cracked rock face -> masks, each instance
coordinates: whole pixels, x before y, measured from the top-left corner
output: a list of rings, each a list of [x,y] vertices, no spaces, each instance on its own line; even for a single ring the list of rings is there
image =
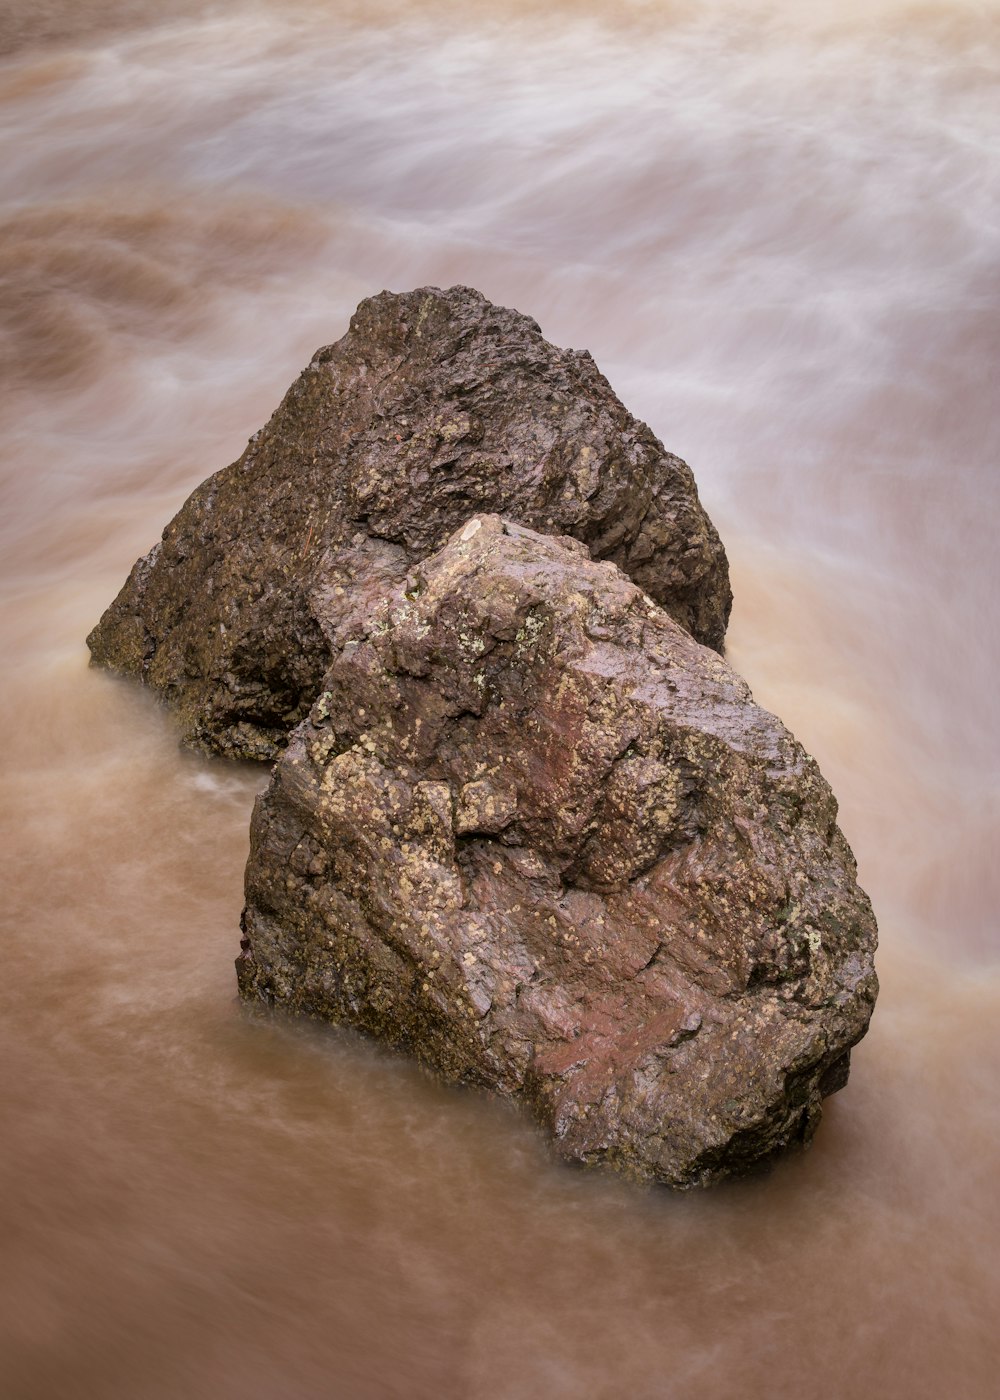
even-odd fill
[[[360,305],[343,340],[319,351],[238,461],[208,479],[192,494],[150,554],[137,563],[119,595],[88,639],[94,663],[143,680],[176,710],[188,743],[235,757],[272,759],[314,700],[332,655],[382,595],[476,511],[496,511],[548,533],[574,535],[597,557],[612,559],[700,641],[721,650],[731,601],[725,552],[699,501],[691,470],[625,410],[587,352],[558,349],[545,340],[533,319],[491,303],[470,288],[376,295]]]
[[[245,1001],[352,1024],[417,1055],[448,1077],[484,1085],[527,1102],[565,1157],[686,1188],[738,1173],[816,1131],[822,1097],[846,1082],[849,1050],[865,1032],[876,995],[874,918],[836,819],[836,801],[814,762],[775,717],[756,706],[745,683],[713,651],[701,646],[613,564],[592,562],[584,545],[480,515],[406,575],[337,652],[310,715],[294,734],[254,815],[238,983]]]

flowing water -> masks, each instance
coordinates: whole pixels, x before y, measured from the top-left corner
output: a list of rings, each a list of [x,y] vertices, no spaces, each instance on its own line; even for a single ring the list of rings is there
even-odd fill
[[[4,1400],[708,1400],[984,1399],[998,1393],[1000,1274],[998,1095],[997,385],[1000,333],[1000,9],[994,0],[569,4],[327,3],[5,0],[0,17],[0,373],[3,947],[0,1096],[0,1393]],[[239,453],[317,346],[339,337],[357,300],[375,290],[460,282],[534,315],[555,343],[589,347],[627,404],[690,462],[731,554],[736,599],[729,656],[824,766],[882,926],[882,996],[847,1090],[831,1102],[813,1149],[761,1179],[683,1197],[557,1166],[524,1116],[482,1095],[453,1090],[349,1034],[243,1023],[233,979],[249,810],[261,773],[180,754],[167,716],[136,689],[88,669],[83,637],[193,485]]]

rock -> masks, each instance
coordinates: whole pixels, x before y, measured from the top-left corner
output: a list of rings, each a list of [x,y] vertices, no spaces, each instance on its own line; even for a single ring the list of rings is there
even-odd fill
[[[312,704],[334,652],[382,595],[476,511],[495,510],[547,532],[572,534],[597,557],[612,559],[702,642],[721,650],[731,601],[726,557],[715,529],[701,507],[691,471],[625,410],[587,352],[562,351],[545,341],[533,319],[491,303],[471,288],[378,295],[361,303],[342,341],[320,350],[238,461],[205,481],[187,501],[88,638],[94,663],[141,679],[176,709],[188,743],[235,757],[271,759]]]
[[[816,1131],[822,1096],[845,1083],[850,1049],[865,1032],[876,995],[874,918],[836,819],[836,800],[813,760],[717,654],[701,646],[613,564],[592,562],[584,546],[483,515],[470,521],[377,606],[335,657],[310,716],[294,733],[254,814],[238,977],[247,1003],[351,1024],[416,1055],[449,1078],[482,1085],[528,1103],[565,1157],[686,1188],[740,1172]]]

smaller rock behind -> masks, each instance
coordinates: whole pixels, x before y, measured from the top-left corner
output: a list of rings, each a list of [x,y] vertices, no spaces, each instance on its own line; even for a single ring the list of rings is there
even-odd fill
[[[272,759],[313,702],[331,657],[358,618],[476,510],[497,510],[546,532],[572,534],[595,555],[614,560],[700,640],[721,650],[731,601],[725,552],[700,503],[691,471],[625,409],[588,354],[551,346],[532,319],[491,302],[469,287],[378,294],[360,304],[345,337],[318,352],[239,460],[202,483],[166,528],[161,542],[139,563],[88,639],[95,663],[139,678],[175,709],[188,743],[236,757]]]

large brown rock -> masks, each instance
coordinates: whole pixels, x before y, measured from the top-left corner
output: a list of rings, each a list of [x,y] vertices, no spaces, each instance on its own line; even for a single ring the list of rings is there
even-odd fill
[[[698,499],[690,469],[626,411],[588,354],[552,347],[531,318],[492,304],[469,287],[377,295],[360,305],[343,340],[319,351],[238,461],[203,482],[165,530],[161,542],[138,564],[88,640],[95,663],[142,679],[176,709],[188,742],[236,757],[272,758],[310,707],[334,651],[374,603],[475,511],[495,510],[547,532],[573,534],[597,557],[612,559],[700,640],[721,650],[731,601],[725,553]]]
[[[836,819],[836,801],[814,762],[775,717],[756,706],[745,683],[611,564],[591,562],[583,546],[485,516],[473,519],[370,613],[362,631],[337,654],[308,720],[297,729],[254,813],[238,984],[246,1001],[354,1025],[417,1055],[450,1078],[478,1083],[528,1102],[566,1157],[685,1187],[708,1183],[812,1137],[823,1097],[846,1082],[849,1050],[865,1032],[876,994],[874,918]]]

